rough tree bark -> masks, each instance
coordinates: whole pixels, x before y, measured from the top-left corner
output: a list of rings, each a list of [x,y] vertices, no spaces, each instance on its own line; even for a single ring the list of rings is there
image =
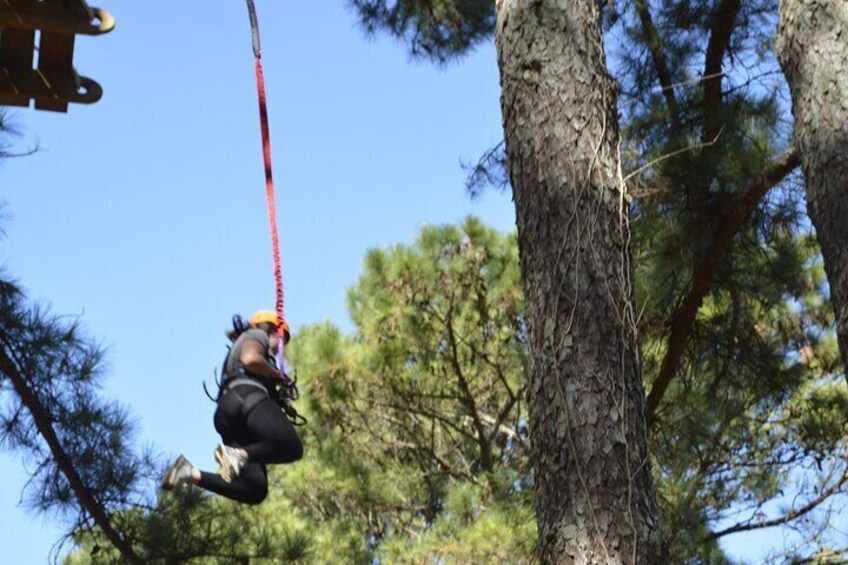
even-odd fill
[[[781,0],[777,47],[779,60],[786,76],[793,99],[794,133],[801,155],[806,182],[808,211],[815,227],[821,248],[835,312],[837,334],[844,367],[848,370],[848,3],[844,0]]]
[[[630,265],[627,201],[620,173],[615,86],[606,69],[597,2],[590,0],[498,0],[497,47],[502,86],[502,107],[509,171],[514,192],[523,278],[531,340],[532,365],[528,394],[531,411],[531,445],[535,469],[540,559],[546,563],[625,564],[665,562],[657,510],[650,473]]]

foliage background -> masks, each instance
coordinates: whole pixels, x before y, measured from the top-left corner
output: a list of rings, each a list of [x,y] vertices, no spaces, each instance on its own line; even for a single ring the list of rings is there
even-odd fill
[[[73,140],[62,146],[62,172],[51,174],[42,154],[9,167],[15,213],[9,258],[16,273],[68,311],[86,309],[86,319],[118,344],[146,344],[116,355],[116,377],[107,392],[139,406],[145,427],[167,451],[189,449],[202,461],[199,437],[215,441],[203,423],[211,410],[198,393],[198,359],[221,357],[212,346],[236,301],[247,311],[260,305],[271,284],[255,274],[267,265],[263,241],[259,198],[234,198],[232,188],[257,175],[256,166],[209,167],[210,162],[256,163],[253,152],[230,140],[255,138],[241,108],[252,107],[248,64],[234,55],[236,10],[213,13],[195,43],[221,55],[214,65],[185,66],[167,55],[185,51],[178,26],[148,63],[154,76],[181,78],[163,89],[161,106],[174,112],[172,120],[130,121],[124,109],[129,98],[147,104],[140,83],[115,81],[116,101],[85,110],[61,122],[35,115],[26,130],[88,132],[90,145]],[[460,561],[470,552],[520,552],[532,537],[525,497],[517,448],[498,445],[487,469],[466,435],[416,422],[373,430],[352,415],[375,412],[356,393],[393,391],[382,403],[422,401],[407,388],[429,371],[443,378],[445,360],[431,319],[419,316],[426,293],[381,267],[387,258],[369,254],[362,283],[351,295],[353,326],[338,331],[329,325],[304,328],[291,355],[306,376],[314,425],[306,439],[316,456],[279,477],[283,495],[265,510],[237,513],[257,525],[248,537],[235,544],[230,504],[200,505],[192,495],[165,504],[166,517],[138,535],[192,550],[194,540],[167,537],[169,520],[209,512],[223,551],[284,551],[314,559],[340,547],[367,560],[370,540],[356,533],[363,523],[384,540],[383,555],[394,560],[440,550]],[[704,562],[722,562],[719,548],[698,538],[710,522],[716,531],[764,512],[771,515],[798,490],[812,499],[835,483],[818,484],[832,472],[838,485],[844,465],[845,386],[834,377],[835,353],[825,301],[827,295],[796,179],[790,179],[759,206],[717,271],[675,381],[657,414],[655,439],[661,495],[679,558],[695,551]],[[280,69],[299,69],[280,83],[310,82],[310,88],[284,89],[277,131],[297,131],[278,144],[291,185],[311,188],[294,192],[283,212],[292,318],[304,320],[311,308],[334,311],[321,302],[319,290],[337,289],[334,320],[342,320],[340,298],[367,247],[411,238],[423,213],[438,222],[459,220],[470,206],[459,197],[456,157],[491,146],[499,137],[492,54],[485,42],[459,73],[406,64],[401,51],[384,41],[362,46],[348,15],[335,8],[292,15],[277,8],[263,10],[263,27],[286,54],[308,45],[314,60],[300,54],[280,63]],[[678,303],[698,254],[708,247],[710,228],[760,169],[786,145],[788,131],[782,86],[771,74],[769,2],[745,5],[746,30],[731,45],[734,64],[721,112],[733,125],[711,144],[666,161],[633,178],[645,372],[648,383],[662,362],[665,323]],[[698,144],[701,90],[688,83],[678,90],[684,126],[672,128],[644,46],[631,4],[624,3],[617,21],[609,20],[615,74],[621,78],[628,168],[633,170],[672,150]],[[694,3],[668,3],[657,15],[665,30],[684,25],[692,31],[675,37],[673,79],[687,83],[703,64],[688,46],[701,43],[711,21]],[[68,191],[62,178],[84,178],[86,156],[79,151],[106,139],[127,139],[119,153],[112,142],[106,172],[89,186]],[[827,515],[815,511],[797,526],[807,551],[831,544]],[[316,21],[350,40],[342,50],[320,42],[296,21]],[[193,104],[191,80],[220,84],[214,110]],[[195,142],[206,151],[185,151],[190,123],[222,129]],[[143,38],[144,13],[126,7],[127,37]],[[424,447],[461,455],[444,465],[415,459]],[[502,200],[495,224],[507,231],[509,203]],[[222,269],[219,255],[244,260],[244,268]],[[125,237],[89,239],[88,225]],[[84,56],[106,65],[112,56],[93,49]],[[460,428],[470,412],[467,406],[450,413]],[[386,327],[396,328],[405,341],[382,340]],[[169,371],[149,370],[152,350]],[[497,351],[508,364],[522,355],[514,349]],[[79,289],[89,285],[97,272],[96,300]],[[446,407],[430,398],[422,409],[437,413]],[[516,402],[512,430],[520,430],[522,411]],[[441,173],[432,163],[453,163],[452,173]],[[401,294],[398,302],[379,293],[388,288]],[[420,349],[415,359],[402,356],[413,344]],[[103,118],[109,130],[85,129]],[[693,188],[700,188],[701,202],[688,200]],[[169,164],[164,168],[139,167],[137,162]],[[418,532],[417,545],[398,532]],[[363,313],[383,310],[390,314],[371,319]],[[137,135],[131,140],[119,133],[131,128]],[[404,234],[385,239],[399,224]],[[236,224],[223,238],[219,226]],[[509,331],[520,339],[520,320]],[[268,515],[287,517],[269,526]],[[397,210],[411,212],[405,224]]]

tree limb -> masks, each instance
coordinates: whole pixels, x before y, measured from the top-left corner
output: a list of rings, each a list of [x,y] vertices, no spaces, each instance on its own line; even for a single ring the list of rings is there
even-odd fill
[[[449,359],[457,378],[460,390],[464,398],[460,401],[468,411],[473,421],[477,436],[476,440],[481,451],[481,463],[485,471],[490,472],[494,470],[494,464],[490,445],[479,412],[475,398],[471,391],[460,362],[456,335],[453,327],[452,308],[451,304],[446,322],[446,327],[448,334],[448,343],[450,352]]]
[[[705,57],[702,81],[703,97],[701,103],[703,115],[701,138],[704,142],[716,138],[722,130],[722,112],[724,96],[722,91],[723,63],[741,4],[741,0],[722,0],[710,16],[710,34]],[[689,204],[691,212],[696,222],[701,221],[703,212],[708,209],[710,187],[714,180],[718,169],[718,150],[708,146],[700,156],[699,173],[689,188]]]
[[[662,89],[663,94],[667,103],[675,129],[679,126],[679,105],[675,93],[671,75],[662,48],[662,42],[654,25],[647,0],[636,0],[635,7],[641,23],[645,38],[653,60]]]
[[[764,170],[745,190],[718,228],[709,248],[703,256],[692,278],[687,295],[669,320],[669,326],[667,350],[658,375],[647,398],[646,413],[649,422],[653,421],[658,406],[675,374],[679,360],[683,353],[697,313],[708,291],[714,274],[721,258],[730,246],[735,236],[751,212],[770,189],[779,183],[791,172],[800,165],[800,155],[795,147],[791,147],[775,162]]]
[[[711,28],[711,33],[705,57],[704,77],[711,77],[705,79],[703,83],[704,93],[704,139],[711,139],[715,137],[720,128],[719,111],[722,101],[721,83],[723,75],[722,68],[723,62],[735,24],[736,17],[741,7],[741,0],[722,0],[712,17]]]
[[[792,521],[808,513],[816,508],[831,496],[841,491],[848,480],[848,474],[843,474],[840,480],[824,491],[815,499],[800,508],[793,510],[778,518],[755,523],[749,522],[741,523],[716,532],[712,532],[706,536],[706,541],[713,541],[730,534],[747,531],[772,527],[782,525]]]
[[[59,468],[65,476],[81,505],[91,516],[107,538],[121,554],[126,562],[140,565],[142,561],[129,544],[112,527],[106,510],[85,485],[69,456],[64,450],[51,422],[51,417],[44,410],[38,398],[29,387],[25,378],[18,370],[17,366],[4,347],[0,347],[0,371],[10,379],[17,394],[29,410],[40,434],[47,444]]]
[[[492,428],[492,435],[501,434],[515,441],[520,445],[522,449],[529,450],[529,438],[525,436],[489,415],[485,414],[481,414],[481,421],[486,425]],[[463,421],[469,425],[473,423],[470,416],[466,416]]]
[[[843,563],[845,562],[845,556],[848,555],[848,547],[844,547],[844,548],[832,550],[824,549],[811,556],[803,558],[796,558],[791,561],[789,565],[804,565],[808,564]]]

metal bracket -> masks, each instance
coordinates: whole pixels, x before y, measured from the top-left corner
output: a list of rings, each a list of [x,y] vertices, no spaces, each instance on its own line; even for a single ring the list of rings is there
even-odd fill
[[[101,35],[115,28],[115,19],[100,8],[90,8],[85,0],[0,0],[0,105],[7,105],[28,107],[31,100],[35,100],[35,109],[65,112],[70,102],[88,104],[98,101],[102,95],[102,89],[96,81],[77,75],[73,65],[73,52],[76,35]],[[35,45],[35,33],[40,33],[37,51]],[[37,52],[37,65],[33,65]]]

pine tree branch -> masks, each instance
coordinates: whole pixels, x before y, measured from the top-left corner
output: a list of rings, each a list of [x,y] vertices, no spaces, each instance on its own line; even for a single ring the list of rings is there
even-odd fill
[[[722,113],[724,96],[722,90],[723,64],[736,23],[736,17],[741,7],[741,0],[721,0],[710,18],[710,34],[705,57],[702,85],[703,85],[703,99],[701,103],[703,116],[701,139],[705,141],[716,138],[722,127]],[[690,188],[690,205],[693,216],[699,221],[700,214],[707,209],[709,190],[718,169],[718,151],[712,147],[707,147],[700,157],[700,172]]]
[[[643,30],[657,73],[662,89],[663,94],[666,99],[675,129],[679,124],[679,105],[675,93],[671,75],[662,49],[663,43],[654,25],[649,6],[648,0],[636,0],[635,5]]]
[[[716,532],[712,532],[706,536],[705,541],[714,541],[722,537],[730,534],[767,528],[786,524],[810,512],[818,507],[830,497],[843,489],[848,479],[848,473],[845,473],[837,482],[827,489],[821,492],[818,497],[799,508],[788,512],[784,515],[778,518],[754,523],[750,522],[743,522]]]
[[[106,510],[96,499],[84,483],[70,458],[63,448],[51,422],[51,417],[47,414],[38,398],[28,385],[25,378],[19,371],[16,364],[3,345],[0,349],[0,371],[9,378],[16,393],[29,410],[40,434],[48,445],[57,465],[67,479],[79,502],[100,528],[106,537],[122,555],[126,562],[140,565],[142,561],[129,544],[112,527]]]
[[[514,396],[508,399],[504,406],[500,410],[496,419],[493,419],[493,432],[489,439],[493,441],[497,431],[504,427],[507,419],[510,415],[514,407],[518,401],[518,397]]]
[[[824,549],[811,556],[803,558],[796,558],[789,562],[789,565],[796,565],[817,564],[819,565],[831,563],[835,564],[840,563],[845,563],[848,559],[846,559],[846,555],[848,555],[848,546],[840,549]]]
[[[683,153],[694,151],[701,149],[707,148],[718,142],[718,139],[722,132],[722,130],[720,130],[715,138],[711,140],[703,142],[693,146],[689,146],[678,149],[670,153],[663,155],[652,160],[629,173],[622,179],[626,182],[630,180],[634,176],[638,175],[657,164],[672,158]]]
[[[770,189],[782,181],[786,176],[800,165],[800,155],[796,147],[791,147],[776,161],[762,172],[759,177],[749,185],[717,229],[711,245],[702,257],[698,266],[695,270],[688,292],[668,322],[669,332],[667,350],[658,375],[654,382],[646,401],[646,414],[648,421],[652,422],[657,409],[669,385],[673,378],[691,332],[696,315],[709,288],[720,259],[730,246],[734,238],[749,215]]]
[[[475,398],[471,391],[460,362],[456,335],[453,326],[452,303],[447,314],[446,327],[450,352],[449,360],[456,375],[459,388],[463,396],[461,402],[466,408],[471,416],[476,434],[476,440],[480,449],[481,463],[485,471],[492,472],[494,468],[493,456],[490,443],[485,430]]]
[[[436,412],[429,412],[420,407],[400,404],[378,402],[374,402],[372,406],[375,408],[387,408],[403,414],[416,415],[435,420],[442,424],[447,429],[453,431],[471,441],[477,441],[478,437],[474,434],[462,429],[455,421]],[[367,416],[371,415],[370,408]]]
[[[514,429],[508,426],[494,417],[484,413],[481,413],[481,421],[492,429],[492,439],[498,434],[503,435],[517,442],[524,450],[529,450],[529,438],[523,435]],[[470,416],[466,416],[464,420],[467,424],[471,424],[471,420]]]
[[[703,139],[713,139],[721,127],[719,113],[723,97],[721,87],[723,74],[722,70],[723,60],[727,51],[732,33],[735,27],[736,17],[741,7],[741,0],[722,0],[712,17],[711,32],[705,57],[704,76],[709,78],[704,81],[704,128]]]

